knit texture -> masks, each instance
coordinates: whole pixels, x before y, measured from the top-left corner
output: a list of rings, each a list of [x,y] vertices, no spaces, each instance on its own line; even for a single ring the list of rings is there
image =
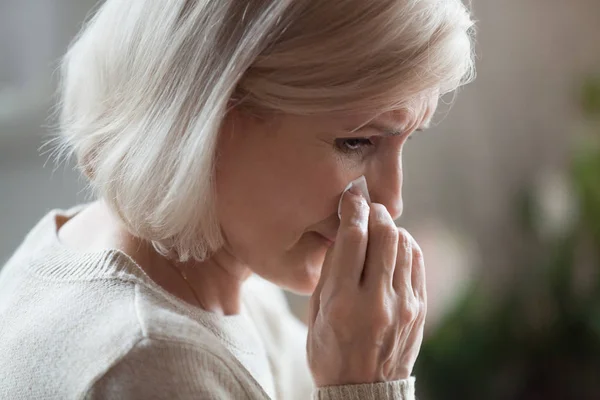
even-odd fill
[[[414,400],[414,378],[395,382],[315,388],[306,361],[306,327],[291,315],[280,288],[254,275],[243,287],[242,313],[232,316],[219,316],[188,304],[167,292],[152,280],[125,254],[116,250],[78,252],[61,244],[57,237],[58,228],[83,207],[66,210],[53,210],[33,228],[0,273],[0,399],[201,399],[370,400],[383,399]]]

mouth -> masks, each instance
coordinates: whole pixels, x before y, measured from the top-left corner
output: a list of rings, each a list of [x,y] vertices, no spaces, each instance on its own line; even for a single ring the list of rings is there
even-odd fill
[[[329,247],[335,243],[335,236],[330,236],[322,234],[317,232],[317,236],[324,242],[327,247]]]

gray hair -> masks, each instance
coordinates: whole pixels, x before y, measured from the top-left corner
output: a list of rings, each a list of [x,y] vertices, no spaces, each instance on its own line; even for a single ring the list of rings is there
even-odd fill
[[[65,55],[62,65],[60,126],[63,152],[73,152],[96,194],[117,214],[132,234],[151,242],[159,252],[182,260],[203,260],[225,243],[216,216],[214,157],[219,130],[233,100],[235,105],[260,110],[306,115],[335,111],[388,111],[406,106],[412,98],[430,89],[447,93],[474,78],[472,39],[474,26],[467,8],[458,0],[359,0],[335,1],[295,0],[106,0],[84,27]]]

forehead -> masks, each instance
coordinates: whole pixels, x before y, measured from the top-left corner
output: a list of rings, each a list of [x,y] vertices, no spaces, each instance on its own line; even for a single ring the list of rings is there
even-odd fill
[[[365,114],[361,115],[356,121],[358,127],[374,122],[393,128],[398,131],[403,131],[413,129],[422,129],[427,128],[430,124],[434,114],[437,109],[439,97],[436,92],[429,95],[425,95],[417,97],[402,108],[378,114],[373,113],[369,115]]]
[[[402,132],[422,128],[427,128],[437,108],[439,95],[433,95],[417,97],[403,108],[381,113],[369,112],[337,112],[314,115],[303,115],[281,114],[274,115],[267,119],[269,123],[267,131],[283,131],[287,136],[296,132],[299,137],[305,137],[307,131],[313,131],[319,136],[327,137],[333,133],[356,131],[370,124],[375,123],[386,128],[386,131]]]

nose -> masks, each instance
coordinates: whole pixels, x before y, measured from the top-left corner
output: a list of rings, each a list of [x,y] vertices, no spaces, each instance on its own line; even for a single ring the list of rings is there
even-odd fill
[[[402,187],[403,179],[402,162],[401,155],[396,155],[390,158],[390,162],[382,163],[372,175],[367,177],[368,185],[371,201],[382,204],[386,207],[388,211],[394,220],[398,219],[402,214],[403,210]]]

